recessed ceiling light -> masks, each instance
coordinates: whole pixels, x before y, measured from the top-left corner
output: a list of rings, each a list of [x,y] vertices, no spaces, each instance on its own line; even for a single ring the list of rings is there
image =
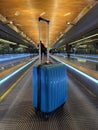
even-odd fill
[[[11,24],[13,24],[13,21],[8,22]]]
[[[17,10],[14,15],[17,16],[20,14],[19,10],[18,12]]]
[[[46,13],[44,12],[43,12],[39,15],[42,16]]]
[[[69,13],[65,13],[64,16],[64,17],[67,16],[71,14],[71,12],[67,12]]]
[[[68,20],[66,23],[66,24],[70,25],[71,24]]]
[[[76,26],[76,24],[69,21],[67,21],[66,24],[68,25],[72,25]]]

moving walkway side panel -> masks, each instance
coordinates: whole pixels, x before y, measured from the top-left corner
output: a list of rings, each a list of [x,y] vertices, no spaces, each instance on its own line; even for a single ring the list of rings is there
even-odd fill
[[[92,91],[92,92],[98,96],[98,79],[95,79],[95,81],[91,79],[93,78],[88,75],[88,77],[86,77],[71,69],[67,67],[67,70],[71,73],[80,81],[85,85],[86,85],[86,87]]]
[[[9,89],[10,86],[18,80],[16,79],[20,79],[19,78],[32,64],[39,58],[37,57],[35,58],[31,61],[26,64],[13,72],[2,79],[0,81],[0,96],[8,89]]]
[[[51,55],[51,59],[52,58],[57,61],[62,63],[65,64],[66,68],[67,66],[67,71],[69,71],[71,73],[80,81],[90,90],[97,96],[98,96],[98,79],[96,79],[79,70],[75,68],[70,65],[69,65],[55,57]]]

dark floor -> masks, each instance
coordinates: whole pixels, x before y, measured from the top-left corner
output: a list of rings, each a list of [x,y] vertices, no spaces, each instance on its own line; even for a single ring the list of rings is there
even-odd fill
[[[32,105],[32,86],[31,73],[31,69],[21,81],[0,104],[0,130],[98,130],[98,99],[95,97],[94,97],[84,89],[83,85],[78,82],[71,74],[68,74],[68,79],[67,77],[68,85],[68,100],[64,107],[59,109],[50,115],[50,117],[47,121],[43,118],[41,114],[35,114],[34,108]]]

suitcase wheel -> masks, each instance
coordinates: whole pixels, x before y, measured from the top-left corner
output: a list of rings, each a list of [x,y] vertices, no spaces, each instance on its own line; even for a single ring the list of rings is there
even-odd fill
[[[42,116],[45,121],[47,121],[49,118],[50,114],[48,113],[44,113],[39,110],[40,109],[35,108],[35,114],[38,115]]]
[[[37,115],[39,112],[40,114],[40,110],[36,108],[35,109],[35,114]]]
[[[60,107],[64,107],[65,103],[60,106]]]
[[[47,113],[43,113],[43,117],[45,120],[46,122],[49,118],[51,116]]]

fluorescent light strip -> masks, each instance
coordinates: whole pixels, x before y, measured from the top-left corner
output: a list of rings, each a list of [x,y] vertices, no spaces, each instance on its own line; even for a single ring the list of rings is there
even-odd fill
[[[46,13],[44,12],[43,12],[39,15],[42,16]]]
[[[6,81],[13,76],[23,69],[25,68],[39,58],[37,56],[35,59],[23,66],[12,73],[4,78],[0,81],[0,85]]]
[[[6,40],[0,38],[0,42],[8,43],[9,44],[16,45],[17,43]]]
[[[20,44],[19,47],[29,48],[27,46],[23,45]]]
[[[84,38],[76,41],[74,42],[69,43],[69,45],[82,41],[87,39],[90,38],[97,36],[98,36],[98,32],[97,34],[92,35]]]
[[[84,76],[89,79],[96,83],[97,84],[98,84],[98,80],[84,73],[73,67],[58,59],[52,56],[51,57],[62,63],[73,70],[77,72],[83,76]]]
[[[67,12],[69,13],[65,13],[64,16],[67,16],[71,14],[71,12]]]

